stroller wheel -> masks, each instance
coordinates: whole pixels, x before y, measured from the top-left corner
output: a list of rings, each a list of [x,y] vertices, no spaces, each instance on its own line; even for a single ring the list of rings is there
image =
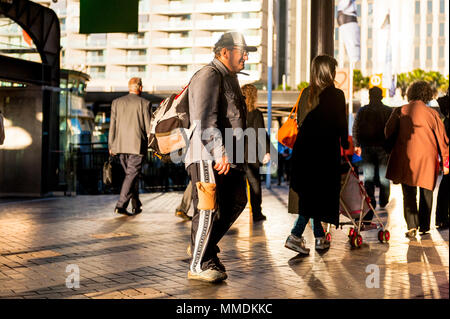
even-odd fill
[[[384,239],[387,243],[389,241],[390,237],[390,233],[387,229],[384,233]]]
[[[381,242],[385,241],[384,240],[384,232],[385,231],[381,230],[378,232],[378,240]]]
[[[325,235],[326,240],[330,242],[331,242],[332,236],[331,238],[331,233],[330,232],[326,232]]]
[[[362,244],[363,240],[361,235],[357,235],[352,238],[352,243],[354,247],[359,248]]]
[[[353,228],[354,227],[350,228],[349,232],[348,237],[352,238],[353,237],[355,233],[355,229]]]

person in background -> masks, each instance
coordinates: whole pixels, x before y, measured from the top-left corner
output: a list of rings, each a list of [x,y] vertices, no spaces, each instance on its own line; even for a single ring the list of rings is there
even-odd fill
[[[138,181],[142,166],[145,154],[147,154],[148,138],[150,132],[151,106],[149,101],[140,97],[143,87],[141,78],[134,77],[130,79],[128,85],[130,94],[113,100],[111,108],[111,114],[108,144],[110,155],[118,155],[122,166],[125,172],[125,178],[122,185],[119,199],[115,208],[115,213],[126,215],[138,214],[142,212],[142,204],[139,198],[139,186]],[[126,210],[131,199],[132,205],[132,214]]]
[[[293,148],[290,185],[293,194],[298,196],[290,196],[288,201],[297,201],[298,205],[299,215],[290,234],[286,240],[285,247],[302,254],[309,254],[309,248],[306,247],[303,233],[308,222],[311,218],[315,239],[315,249],[320,250],[329,248],[330,242],[326,239],[321,221],[339,226],[339,201],[341,185],[341,144],[344,149],[348,149],[348,127],[344,92],[334,86],[337,62],[334,58],[327,55],[321,55],[314,58],[311,65],[310,86],[304,90],[299,102],[298,117],[299,132]]]
[[[278,180],[279,187],[284,179],[287,182],[289,182],[290,170],[290,160],[292,156],[292,150],[289,148],[278,142],[278,166],[277,170]]]
[[[437,112],[426,105],[432,99],[433,93],[429,84],[424,81],[416,81],[410,85],[407,91],[408,104],[397,108],[393,111],[385,127],[386,139],[396,135],[395,143],[389,158],[386,176],[396,184],[402,183],[404,215],[408,230],[405,235],[410,238],[415,238],[418,230],[423,235],[427,234],[430,229],[430,222],[433,199],[433,193],[439,171],[439,164],[438,159],[440,154],[443,164],[444,175],[448,174],[449,142],[444,125]],[[417,187],[420,193],[419,206],[417,208]]]
[[[379,196],[379,207],[384,208],[389,201],[390,193],[390,181],[385,177],[388,158],[389,154],[385,150],[386,139],[384,133],[385,126],[391,114],[392,109],[382,103],[382,91],[379,87],[374,87],[369,90],[369,104],[361,108],[356,115],[353,127],[353,142],[356,155],[362,156],[362,165],[364,180],[364,186],[370,198],[372,206],[376,208],[377,202],[375,198],[375,190],[378,178],[380,187]],[[369,224],[373,217],[373,211],[369,211],[364,217],[365,225]]]
[[[450,228],[449,227],[450,201],[450,175],[448,174],[443,176],[440,184],[437,198],[436,215],[435,225],[441,230]],[[447,136],[450,137],[449,105],[449,94],[448,90],[446,95],[437,99],[441,112],[444,116],[444,124]]]
[[[1,110],[0,113],[0,145],[3,145],[5,137],[4,124],[4,120]]]
[[[192,200],[192,183],[190,180],[184,192],[180,205],[176,208],[175,215],[176,216],[182,219],[187,221],[192,220],[192,217],[187,214],[190,208],[190,207]]]
[[[260,169],[261,165],[267,164],[270,160],[270,140],[267,134],[265,134],[265,144],[263,147],[259,140],[258,129],[264,129],[265,131],[264,119],[261,111],[257,109],[256,103],[257,101],[257,88],[251,84],[246,84],[241,88],[246,101],[247,111],[247,129],[252,128],[255,130],[256,143],[246,144],[247,147],[257,147],[252,151],[256,151],[255,161],[250,161],[247,157],[247,164],[245,170],[246,175],[249,186],[250,200],[252,216],[254,222],[266,220],[266,216],[262,212],[261,204],[262,202],[262,195],[261,184]],[[259,155],[262,147],[264,148],[265,154],[261,164],[259,160]],[[245,154],[249,155],[249,150],[247,149]]]

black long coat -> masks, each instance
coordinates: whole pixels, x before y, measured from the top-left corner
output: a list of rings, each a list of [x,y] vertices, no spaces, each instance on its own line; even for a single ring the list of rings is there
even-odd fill
[[[291,176],[291,189],[299,196],[290,196],[290,201],[297,197],[299,214],[338,226],[339,222],[339,202],[340,188],[341,140],[343,148],[348,148],[348,128],[344,93],[332,85],[323,90],[319,97],[319,103],[306,117],[299,130],[298,136],[293,148]]]

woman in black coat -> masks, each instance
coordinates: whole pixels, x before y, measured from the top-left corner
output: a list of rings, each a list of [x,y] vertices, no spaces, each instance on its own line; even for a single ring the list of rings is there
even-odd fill
[[[309,254],[309,249],[305,247],[305,241],[302,235],[309,220],[311,218],[316,242],[315,249],[329,249],[330,242],[326,240],[321,221],[339,226],[339,200],[341,184],[340,185],[341,144],[346,150],[348,146],[348,128],[344,93],[334,86],[337,62],[333,57],[322,55],[313,59],[311,67],[310,86],[304,90],[300,101],[298,114],[299,128],[297,139],[293,148],[291,175],[291,190],[297,196],[290,196],[289,200],[298,202],[289,205],[298,207],[299,216],[284,246],[302,254]]]
[[[264,119],[262,112],[258,110],[256,105],[257,99],[257,88],[251,84],[246,84],[241,88],[242,92],[246,99],[247,112],[247,128],[253,128],[255,131],[255,136],[256,140],[252,142],[248,142],[246,150],[247,164],[245,170],[247,179],[249,186],[249,197],[253,219],[254,222],[262,221],[266,220],[266,216],[262,212],[261,203],[262,205],[262,196],[260,170],[261,164],[267,164],[270,160],[270,139],[266,133],[264,144],[259,139],[258,129],[262,129],[265,131]],[[264,151],[265,152],[261,163],[259,157],[260,153]],[[254,148],[249,150],[249,147],[253,147]],[[253,156],[248,155],[252,152]]]

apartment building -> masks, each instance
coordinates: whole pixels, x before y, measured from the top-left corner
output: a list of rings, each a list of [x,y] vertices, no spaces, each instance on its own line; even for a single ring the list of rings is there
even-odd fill
[[[429,71],[438,71],[445,75],[449,75],[449,0],[356,0],[358,13],[358,19],[361,29],[361,61],[356,64],[356,68],[361,70],[365,76],[384,72],[385,68],[388,39],[392,49],[392,74],[407,72],[420,68]],[[348,58],[342,41],[340,41],[339,32],[336,22],[335,37],[335,56],[338,60],[341,67],[348,67]],[[390,32],[385,23],[388,12],[390,17]]]
[[[178,90],[186,85],[193,73],[213,59],[212,48],[224,31],[239,31],[243,33],[248,44],[258,47],[258,51],[250,54],[244,72],[249,75],[238,75],[241,84],[267,80],[266,60],[267,40],[267,0],[139,0],[139,27],[137,33],[79,34],[80,0],[59,0],[55,3],[49,0],[36,0],[35,2],[51,7],[57,14],[61,23],[61,64],[63,68],[78,70],[90,74],[91,80],[88,87],[90,91],[127,91],[127,79],[134,76],[142,77],[146,92],[157,92]],[[9,38],[2,41],[18,46],[28,46],[23,41],[20,27],[14,30],[10,29]],[[23,57],[23,53],[14,55]],[[28,59],[40,60],[36,57]]]

